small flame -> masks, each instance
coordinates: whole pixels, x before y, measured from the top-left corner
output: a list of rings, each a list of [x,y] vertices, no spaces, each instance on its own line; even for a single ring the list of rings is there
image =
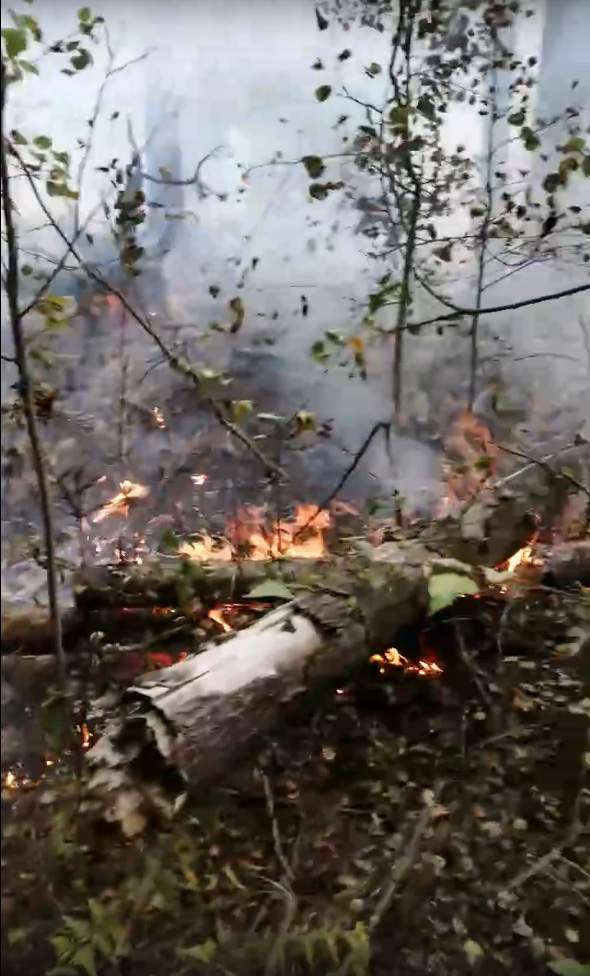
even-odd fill
[[[530,563],[533,561],[533,550],[531,545],[526,545],[511,556],[507,561],[506,567],[509,572],[514,572],[520,565]]]
[[[370,657],[370,661],[379,665],[379,669],[380,673],[384,673],[389,667],[401,667],[408,673],[412,673],[422,676],[439,675],[443,670],[437,663],[421,660],[416,663],[411,662],[399,652],[396,648],[392,647],[381,654],[376,654]]]
[[[159,407],[155,407],[152,409],[152,413],[155,422],[158,427],[165,430],[166,426],[165,419]]]
[[[6,774],[3,784],[3,788],[8,789],[17,789],[18,785],[17,779],[15,773],[10,769]]]
[[[244,507],[228,527],[228,537],[219,544],[209,535],[204,535],[200,540],[181,544],[179,552],[196,561],[215,560],[230,561],[236,557],[236,547],[245,547],[249,560],[258,561],[284,557],[297,558],[321,558],[325,553],[323,532],[330,524],[330,514],[310,504],[297,506],[295,519],[278,522],[270,530],[265,527],[263,510],[255,507]]]
[[[91,744],[90,732],[85,722],[79,726],[77,726],[77,730],[80,736],[81,742],[81,748],[85,750],[89,749]]]
[[[94,518],[95,523],[100,522],[109,516],[114,514],[127,515],[129,506],[131,500],[145,497],[148,493],[148,489],[143,485],[125,480],[119,484],[119,491],[110,501],[106,503],[95,513]]]
[[[202,486],[207,480],[208,475],[204,474],[194,474],[190,476],[192,481],[195,486]]]

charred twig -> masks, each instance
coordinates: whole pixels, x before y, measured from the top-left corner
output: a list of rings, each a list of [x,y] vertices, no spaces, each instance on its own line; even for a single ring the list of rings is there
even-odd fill
[[[340,492],[349,478],[353,473],[368,450],[373,440],[379,431],[383,430],[389,444],[389,439],[391,428],[390,422],[379,421],[372,428],[359,449],[333,489],[329,493],[318,506],[317,509],[304,525],[300,527],[294,535],[292,541],[296,540],[313,522],[322,511],[326,510],[331,503]]]
[[[41,195],[30,170],[15,145],[10,142],[10,151],[21,167],[26,176],[37,202],[54,229],[70,249],[71,253],[88,276],[117,298],[125,310],[158,347],[171,367],[178,373],[191,381],[201,398],[219,422],[234,438],[244,445],[263,465],[270,477],[286,477],[286,473],[262,453],[241,428],[228,419],[222,409],[213,397],[207,395],[203,392],[201,379],[191,364],[184,358],[179,357],[169,349],[153,326],[138,312],[121,291],[108,281],[98,270],[87,264],[81,254],[70,241],[51,213]]]

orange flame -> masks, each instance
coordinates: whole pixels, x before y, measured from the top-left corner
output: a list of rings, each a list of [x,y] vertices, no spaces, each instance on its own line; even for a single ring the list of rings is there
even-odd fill
[[[253,507],[244,507],[228,527],[228,537],[217,544],[210,535],[203,535],[200,540],[182,544],[178,550],[194,561],[216,560],[230,561],[236,558],[236,549],[243,548],[248,559],[258,561],[284,557],[297,558],[321,558],[325,552],[323,532],[330,524],[329,512],[318,510],[315,505],[298,505],[294,520],[277,522],[269,530],[264,523],[264,510]]]
[[[489,428],[468,411],[462,413],[458,420],[453,424],[445,441],[445,456],[442,463],[442,472],[446,487],[446,497],[438,514],[442,516],[450,513],[461,503],[472,497],[483,488],[495,471],[497,452]]]
[[[119,484],[119,491],[110,501],[106,503],[95,513],[94,518],[95,523],[100,522],[109,516],[114,514],[127,515],[131,500],[145,497],[148,493],[148,489],[143,485],[125,480]]]
[[[389,667],[400,667],[409,673],[414,673],[420,676],[430,676],[442,673],[442,668],[434,662],[430,662],[422,660],[416,663],[411,662],[399,652],[396,648],[392,647],[381,654],[376,654],[371,656],[370,661],[379,665],[380,673],[384,673]]]

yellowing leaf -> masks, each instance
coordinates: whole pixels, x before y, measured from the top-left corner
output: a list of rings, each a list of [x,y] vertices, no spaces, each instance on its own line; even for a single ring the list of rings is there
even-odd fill
[[[471,939],[468,939],[463,946],[465,953],[470,964],[473,965],[479,961],[484,956],[484,951],[479,943]]]

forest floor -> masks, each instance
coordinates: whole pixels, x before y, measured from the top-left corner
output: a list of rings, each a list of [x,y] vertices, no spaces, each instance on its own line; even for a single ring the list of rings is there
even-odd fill
[[[480,660],[468,678],[445,659],[442,675],[426,676],[369,666],[351,686],[339,689],[313,712],[295,719],[256,756],[203,796],[193,798],[175,822],[131,841],[83,822],[79,812],[80,782],[71,762],[57,762],[40,784],[2,791],[2,976],[36,976],[51,972],[108,976],[327,976],[423,976],[584,974],[590,954],[590,866],[589,796],[590,642],[573,656],[562,645],[572,598],[546,594],[522,601],[502,638],[500,652]]]

